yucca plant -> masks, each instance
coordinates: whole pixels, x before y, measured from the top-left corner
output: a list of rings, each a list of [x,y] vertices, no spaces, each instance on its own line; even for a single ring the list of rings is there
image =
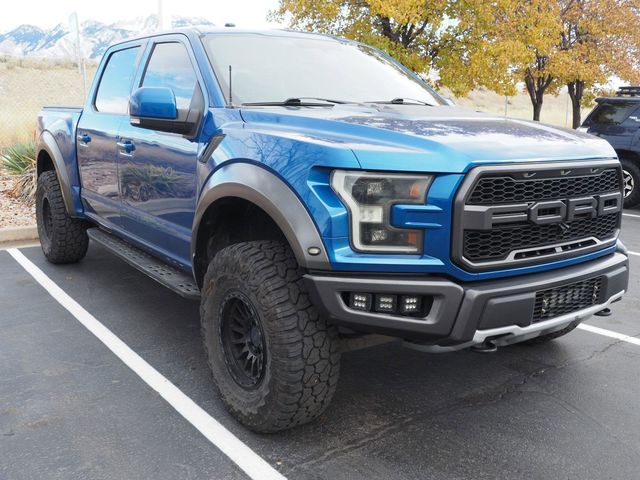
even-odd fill
[[[0,154],[0,170],[4,173],[13,177],[14,183],[11,193],[15,196],[29,202],[33,202],[35,198],[36,186],[36,168],[35,145],[32,141],[23,143],[18,143],[4,149]]]

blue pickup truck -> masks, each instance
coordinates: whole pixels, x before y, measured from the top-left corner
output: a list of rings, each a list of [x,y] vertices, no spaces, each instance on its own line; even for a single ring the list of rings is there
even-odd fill
[[[628,287],[628,257],[618,238],[622,212],[622,172],[614,151],[606,141],[583,133],[461,109],[444,100],[419,77],[382,52],[359,43],[333,37],[287,31],[247,31],[228,29],[174,31],[111,45],[100,64],[84,108],[46,106],[39,115],[37,127],[37,223],[44,255],[52,263],[78,262],[85,256],[90,238],[181,296],[200,300],[203,341],[218,392],[233,415],[254,431],[271,432],[305,423],[321,414],[330,402],[338,381],[341,337],[375,333],[401,338],[408,345],[424,351],[445,352],[471,347],[487,351],[514,343],[543,343],[568,333],[591,314],[606,314]]]

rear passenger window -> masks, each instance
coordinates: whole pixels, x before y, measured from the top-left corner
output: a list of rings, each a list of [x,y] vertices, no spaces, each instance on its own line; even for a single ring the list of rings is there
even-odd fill
[[[135,72],[135,64],[139,49],[139,46],[127,49],[118,51],[111,54],[101,78],[95,100],[95,107],[97,111],[105,113],[119,114],[126,115],[128,108],[128,102],[130,94],[132,82]]]
[[[176,42],[170,43],[162,43],[156,44],[154,48],[146,69],[142,83],[143,87],[167,87],[172,89],[175,95],[178,110],[189,109],[190,105],[197,83],[197,79],[186,49],[184,45]]]
[[[617,102],[608,104],[606,103],[600,104],[594,111],[589,120],[591,124],[616,125],[622,124],[636,109],[638,106],[638,102]]]

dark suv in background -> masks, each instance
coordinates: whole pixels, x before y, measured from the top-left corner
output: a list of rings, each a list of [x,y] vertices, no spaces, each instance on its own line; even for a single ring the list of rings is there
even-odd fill
[[[623,166],[624,182],[624,207],[633,207],[640,204],[640,87],[620,87],[615,97],[602,97],[596,99],[597,105],[584,121],[580,129],[607,140],[614,148]]]

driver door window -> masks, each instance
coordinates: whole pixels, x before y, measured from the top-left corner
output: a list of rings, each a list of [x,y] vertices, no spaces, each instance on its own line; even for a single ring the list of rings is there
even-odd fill
[[[185,47],[181,43],[173,42],[171,43],[160,43],[155,45],[145,72],[141,86],[146,87],[167,87],[173,90],[176,98],[177,106],[179,110],[189,110],[197,84],[197,78]]]

